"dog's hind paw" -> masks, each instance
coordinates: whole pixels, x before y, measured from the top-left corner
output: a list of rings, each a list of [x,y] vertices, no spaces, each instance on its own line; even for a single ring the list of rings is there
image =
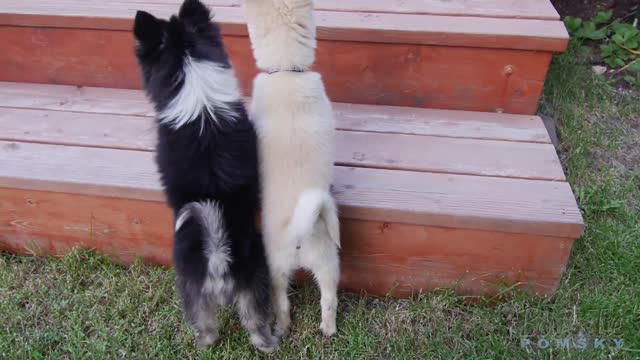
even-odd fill
[[[218,339],[218,335],[214,333],[202,333],[197,335],[196,341],[197,347],[202,349],[210,346],[214,344]]]
[[[291,330],[290,326],[279,326],[277,323],[274,329],[274,335],[278,337],[279,338],[285,338],[290,334],[290,330]]]
[[[323,322],[319,327],[322,333],[325,337],[330,337],[334,335],[337,331],[335,323],[330,324]]]
[[[259,340],[252,339],[252,344],[260,351],[264,353],[270,353],[274,351],[278,346],[278,338],[274,336],[271,336],[267,337],[263,337]]]

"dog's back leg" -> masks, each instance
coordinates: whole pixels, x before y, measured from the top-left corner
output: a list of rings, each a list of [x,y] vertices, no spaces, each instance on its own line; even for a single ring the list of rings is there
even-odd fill
[[[182,217],[178,220],[174,250],[174,258],[177,288],[185,318],[194,330],[198,347],[205,347],[214,343],[218,337],[218,326],[215,313],[216,301],[205,289],[205,283],[208,277],[207,266],[208,260],[204,252],[203,235],[203,228],[196,218],[188,216],[188,213],[184,212]]]
[[[268,353],[274,351],[278,344],[278,339],[272,335],[270,326],[271,312],[271,307],[265,305],[269,303],[269,292],[268,284],[266,288],[259,288],[247,289],[238,294],[236,305],[242,325],[249,334],[251,342],[255,347],[261,351]]]
[[[217,305],[214,299],[204,292],[202,288],[199,288],[182,276],[178,275],[177,280],[177,286],[186,320],[192,327],[196,335],[197,343],[198,347],[206,347],[215,343],[219,336],[216,314]]]
[[[336,317],[338,300],[337,297],[337,290],[340,278],[339,259],[337,245],[331,237],[322,218],[315,227],[314,240],[303,244],[301,250],[302,250],[303,262],[308,269],[313,273],[321,293],[321,319],[320,329],[324,336],[330,337],[336,333]]]
[[[275,335],[279,337],[286,337],[290,330],[291,319],[290,314],[290,303],[288,297],[288,290],[291,274],[291,270],[289,266],[279,267],[272,265],[272,294],[276,317]]]
[[[221,300],[222,291],[231,284],[223,280],[225,274],[228,270],[228,251],[221,213],[214,202],[207,202],[197,203],[186,204],[179,212],[176,221],[174,248],[174,262],[176,274],[177,287],[185,317],[196,333],[198,346],[203,347],[213,344],[218,339],[218,326],[216,316],[216,307]]]

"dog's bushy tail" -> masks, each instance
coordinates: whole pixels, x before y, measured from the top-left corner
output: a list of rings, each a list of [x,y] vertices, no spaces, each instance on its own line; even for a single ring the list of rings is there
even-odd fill
[[[193,202],[186,205],[179,211],[176,222],[175,256],[182,255],[183,259],[173,259],[177,262],[190,262],[194,264],[198,263],[197,259],[202,259],[200,267],[205,272],[204,277],[222,278],[229,270],[231,260],[230,249],[221,210],[214,201],[205,201],[201,202]]]
[[[310,189],[302,192],[299,197],[290,222],[288,228],[288,233],[289,237],[298,241],[311,235],[318,220],[322,220],[326,224],[327,230],[330,239],[340,248],[339,222],[337,208],[334,200],[328,191],[324,191],[319,189]]]
[[[177,214],[175,226],[174,259],[176,274],[176,283],[185,317],[195,331],[199,346],[205,346],[211,344],[217,337],[217,328],[215,315],[212,310],[216,303],[220,303],[224,296],[225,279],[230,267],[230,249],[225,231],[224,222],[221,211],[215,202],[192,202],[183,206]]]

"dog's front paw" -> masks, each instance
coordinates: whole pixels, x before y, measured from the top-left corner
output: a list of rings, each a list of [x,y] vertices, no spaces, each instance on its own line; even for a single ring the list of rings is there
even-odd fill
[[[322,333],[325,337],[329,337],[333,336],[336,332],[337,331],[335,322],[331,323],[327,322],[322,322],[320,325],[320,329]]]

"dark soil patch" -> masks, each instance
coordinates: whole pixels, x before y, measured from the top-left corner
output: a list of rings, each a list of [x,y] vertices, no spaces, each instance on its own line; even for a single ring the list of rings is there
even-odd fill
[[[640,0],[551,0],[553,4],[562,17],[569,16],[579,17],[584,19],[593,17],[598,11],[604,11],[613,10],[615,18],[630,16],[637,9],[640,4]]]
[[[600,11],[613,11],[613,18],[619,21],[629,23],[633,23],[636,18],[640,19],[640,0],[551,0],[551,1],[563,19],[567,16],[579,17],[586,20],[590,19]],[[587,63],[591,66],[595,65],[606,66],[600,55],[599,48],[602,42],[598,42],[583,40],[581,45],[592,50],[584,55]],[[612,80],[615,88],[622,92],[631,92],[635,93],[639,90],[623,79],[625,73],[615,74],[610,71],[606,73],[606,77]]]

